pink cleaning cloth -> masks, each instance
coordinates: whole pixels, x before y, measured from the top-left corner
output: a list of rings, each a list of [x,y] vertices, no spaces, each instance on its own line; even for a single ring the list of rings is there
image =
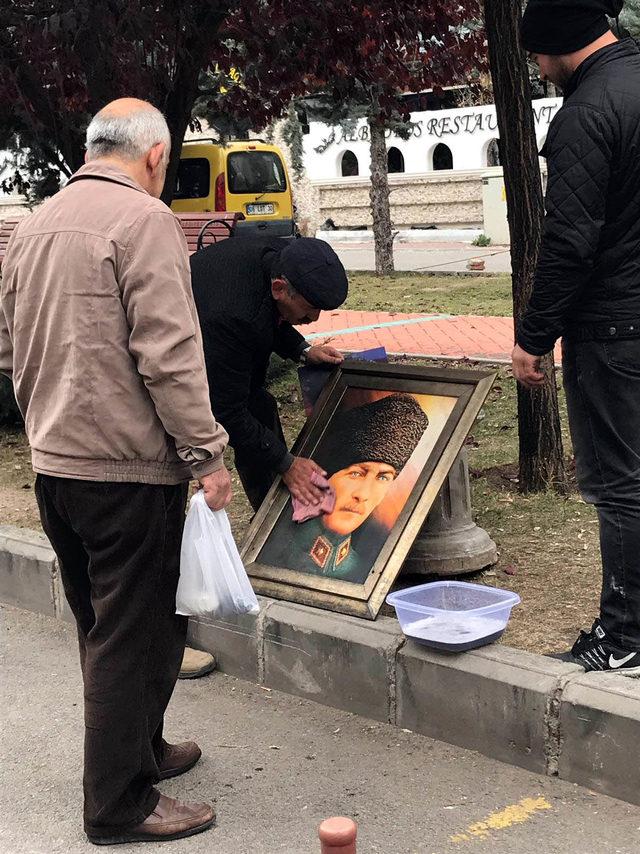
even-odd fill
[[[322,500],[320,504],[312,504],[292,497],[293,512],[292,519],[294,522],[301,523],[317,517],[324,513],[325,514],[332,513],[335,507],[335,503],[336,499],[335,490],[323,476],[314,471],[311,476],[311,482],[322,490],[323,494]]]

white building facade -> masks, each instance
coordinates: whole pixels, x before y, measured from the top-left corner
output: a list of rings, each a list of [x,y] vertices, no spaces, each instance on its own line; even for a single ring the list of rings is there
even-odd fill
[[[434,172],[482,170],[499,164],[498,145],[499,136],[495,105],[411,113],[413,126],[410,138],[404,140],[390,131],[386,134],[390,173],[424,174]],[[366,177],[370,174],[369,129],[365,120],[360,120],[351,132],[316,122],[310,122],[309,133],[304,136],[304,163],[307,176],[311,181],[334,181],[341,178]],[[532,102],[536,135],[539,151],[544,143],[550,123],[563,101],[558,98],[536,100]]]

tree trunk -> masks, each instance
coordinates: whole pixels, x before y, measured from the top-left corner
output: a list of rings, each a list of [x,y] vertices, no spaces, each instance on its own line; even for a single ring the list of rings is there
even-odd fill
[[[193,107],[198,94],[198,79],[204,60],[203,56],[202,62],[186,63],[181,67],[175,79],[171,90],[167,94],[164,111],[171,134],[171,152],[164,186],[161,198],[166,204],[170,205],[174,194],[183,140],[190,120]]]
[[[501,144],[500,149],[504,175],[511,246],[513,304],[516,328],[522,317],[532,292],[533,280],[541,239],[543,218],[543,201],[530,90],[525,58],[519,43],[520,0],[484,0],[485,16],[491,70]],[[541,360],[547,380],[542,388],[530,391],[518,384],[519,460],[519,481],[523,492],[541,491],[551,486],[564,492],[566,484],[553,354],[549,354]]]
[[[172,147],[165,183],[161,198],[169,206],[175,189],[182,144],[198,93],[198,85],[200,72],[206,69],[212,38],[218,31],[229,11],[229,0],[218,0],[214,3],[209,0],[201,0],[193,10],[194,22],[190,38],[181,51],[181,60],[171,88],[167,93],[164,110],[171,133]]]
[[[369,121],[370,137],[371,171],[370,195],[373,223],[376,275],[389,275],[394,272],[393,249],[393,240],[389,197],[387,153],[384,127],[373,119]]]
[[[175,61],[176,70],[173,76],[159,77],[156,92],[139,91],[139,82],[129,94],[154,102],[164,112],[171,134],[171,153],[164,188],[161,198],[169,206],[174,193],[182,144],[198,92],[199,73],[206,68],[211,42],[228,13],[228,3],[224,0],[213,2],[202,0],[192,6],[188,22],[183,27],[178,20],[176,26],[178,30]],[[87,33],[85,62],[87,69],[92,112],[98,109],[120,94],[113,65],[118,61],[99,43],[101,5],[97,3],[91,6],[90,30],[93,34]]]

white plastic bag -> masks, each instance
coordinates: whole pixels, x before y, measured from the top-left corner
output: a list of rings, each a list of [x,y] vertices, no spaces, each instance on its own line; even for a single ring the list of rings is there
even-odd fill
[[[219,618],[235,613],[258,613],[259,605],[241,560],[232,534],[225,510],[213,511],[205,503],[204,494],[201,489],[192,497],[185,524],[181,548],[180,576],[176,596],[176,614],[192,616],[211,616]]]

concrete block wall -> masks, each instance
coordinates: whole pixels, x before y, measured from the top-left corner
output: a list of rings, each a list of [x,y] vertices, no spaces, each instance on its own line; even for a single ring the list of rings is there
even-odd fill
[[[482,226],[483,218],[482,195],[482,177],[488,170],[476,170],[469,172],[426,173],[421,175],[393,174],[389,176],[390,198],[392,221],[395,228],[408,228],[414,225],[436,225],[443,228],[477,228]],[[369,194],[370,183],[368,178],[352,178],[326,182],[313,182],[313,187],[316,192],[317,219],[318,225],[330,217],[339,226],[372,225]]]
[[[405,228],[421,224],[434,224],[444,228],[456,227],[481,228],[483,220],[482,193],[482,175],[493,172],[501,174],[502,169],[485,169],[480,170],[393,174],[389,176],[391,212],[394,228]],[[328,181],[313,181],[305,174],[299,180],[293,176],[289,150],[282,136],[282,122],[275,124],[274,141],[283,151],[292,180],[293,192],[300,228],[306,236],[312,236],[327,218],[333,219],[337,226],[372,226],[369,195],[370,181],[368,177],[341,178]]]
[[[0,196],[0,223],[3,220],[16,218],[28,215],[31,211],[24,197],[17,195],[7,195],[5,196]]]

